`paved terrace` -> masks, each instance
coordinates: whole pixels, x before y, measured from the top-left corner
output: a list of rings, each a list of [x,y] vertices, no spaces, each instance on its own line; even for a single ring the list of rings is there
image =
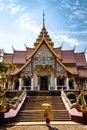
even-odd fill
[[[87,125],[79,124],[71,121],[67,122],[69,121],[63,121],[65,122],[58,121],[60,122],[51,122],[50,126],[48,126],[44,123],[46,122],[25,122],[13,123],[6,125],[0,127],[0,130],[87,130]]]

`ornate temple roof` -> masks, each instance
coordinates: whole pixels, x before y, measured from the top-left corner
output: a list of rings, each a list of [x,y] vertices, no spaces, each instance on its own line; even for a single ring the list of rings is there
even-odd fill
[[[32,48],[26,47],[26,51],[24,51],[14,50],[13,53],[9,54],[10,53],[4,53],[4,57],[3,61],[6,62],[10,62],[16,65],[18,68],[22,67],[21,69],[22,69],[24,65],[25,67],[29,62],[30,60],[31,62],[32,57],[37,51],[41,45],[44,40],[46,44],[50,50],[57,59],[58,63],[59,62],[68,72],[69,70],[74,72],[75,74],[80,76],[81,77],[85,77],[83,78],[87,77],[87,66],[86,61],[85,54],[81,52],[82,53],[78,52],[80,53],[75,53],[74,50],[62,50],[62,46],[60,47],[58,47],[54,48],[54,44],[51,39],[45,27],[44,18],[43,16],[43,26],[40,33],[37,38],[35,43],[34,44],[34,48]],[[19,67],[17,66],[19,65],[21,64],[21,66]]]
[[[70,69],[70,70],[75,72],[75,74],[79,74],[80,77],[87,77],[87,68],[86,68],[87,66],[85,56],[85,54],[81,52],[82,53],[78,52],[80,53],[76,53],[72,50],[61,50],[60,46],[59,48],[57,47],[58,48],[53,48],[53,49],[58,56],[62,63]],[[26,64],[27,60],[27,56],[29,58],[34,52],[35,49],[33,48],[28,48],[27,46],[26,51],[17,51],[19,50],[12,52],[14,53],[9,54],[11,53],[4,53],[4,57],[3,61],[6,62],[10,62],[16,65],[16,66],[22,64],[22,65]]]

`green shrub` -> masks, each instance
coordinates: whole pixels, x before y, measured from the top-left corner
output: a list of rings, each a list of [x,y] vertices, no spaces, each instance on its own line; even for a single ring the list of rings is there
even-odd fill
[[[76,96],[74,92],[68,92],[67,95],[68,100],[69,99],[71,103],[76,103]]]

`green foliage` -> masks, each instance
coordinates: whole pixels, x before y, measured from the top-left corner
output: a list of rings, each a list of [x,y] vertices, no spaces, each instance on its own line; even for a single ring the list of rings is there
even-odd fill
[[[10,76],[12,74],[12,72],[14,72],[16,68],[16,66],[8,62],[0,62],[0,87],[3,87],[4,86],[4,83],[8,82],[9,86],[11,86],[11,80],[10,80]],[[7,80],[8,79],[8,81]],[[11,88],[11,87],[10,88]]]
[[[67,92],[67,99],[68,97],[71,103],[76,103],[76,96],[74,92]]]
[[[9,72],[14,72],[16,68],[16,66],[8,62],[0,62],[0,73],[6,72],[4,73]]]

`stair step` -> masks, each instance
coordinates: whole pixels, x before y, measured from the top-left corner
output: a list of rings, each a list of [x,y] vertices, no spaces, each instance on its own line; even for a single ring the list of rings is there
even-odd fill
[[[28,122],[33,121],[45,121],[45,119],[43,115],[44,115],[44,107],[42,107],[42,104],[45,103],[50,103],[51,105],[52,116],[51,120],[54,121],[69,121],[71,120],[70,116],[68,112],[65,108],[65,107],[61,98],[61,96],[44,96],[44,93],[41,97],[40,95],[38,96],[28,96],[25,101],[16,118],[15,122],[24,121]]]

